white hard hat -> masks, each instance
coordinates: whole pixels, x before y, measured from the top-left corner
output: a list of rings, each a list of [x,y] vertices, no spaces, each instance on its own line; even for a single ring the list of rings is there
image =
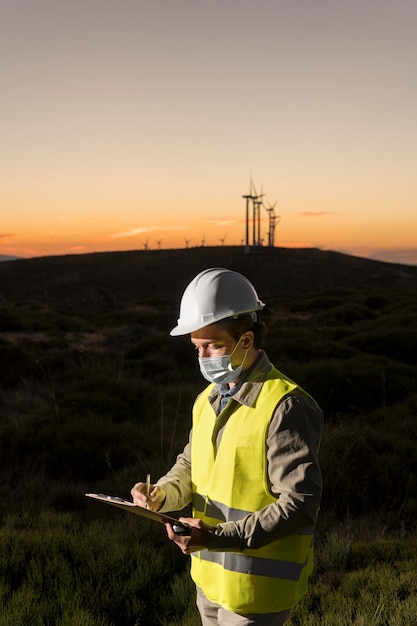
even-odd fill
[[[171,330],[170,335],[176,336],[187,334],[224,319],[261,310],[265,305],[259,298],[252,284],[244,276],[237,272],[222,268],[210,268],[199,273],[188,285],[182,297],[180,308],[180,314],[176,327]]]

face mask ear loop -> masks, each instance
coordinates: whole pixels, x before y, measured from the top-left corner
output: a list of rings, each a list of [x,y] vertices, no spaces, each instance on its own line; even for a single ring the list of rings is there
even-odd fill
[[[243,332],[236,344],[229,356],[229,363],[230,363],[229,367],[230,371],[233,371],[233,367],[231,363],[231,358],[232,356],[239,344],[244,335]],[[248,349],[247,349],[241,362],[239,367],[243,367],[244,362],[246,358],[248,351]]]
[[[229,358],[231,358],[238,346],[242,338],[243,338],[243,333],[237,341],[236,344],[233,349],[229,356],[231,357]]]

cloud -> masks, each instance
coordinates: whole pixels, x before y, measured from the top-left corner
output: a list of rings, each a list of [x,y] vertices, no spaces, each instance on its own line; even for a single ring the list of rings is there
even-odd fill
[[[202,221],[205,223],[213,224],[217,226],[221,226],[223,227],[238,223],[238,220],[234,219],[206,219]]]
[[[146,233],[155,232],[168,231],[174,231],[185,230],[190,227],[182,225],[172,226],[169,225],[165,226],[156,225],[158,226],[152,226],[136,228],[132,228],[126,231],[124,231],[110,235],[110,238],[115,239],[132,237]]]
[[[119,233],[115,233],[111,235],[111,238],[121,238],[132,237],[149,231],[149,229],[147,228],[132,228],[127,231],[124,231]]]
[[[0,239],[8,239],[16,237],[17,235],[13,233],[0,233]]]

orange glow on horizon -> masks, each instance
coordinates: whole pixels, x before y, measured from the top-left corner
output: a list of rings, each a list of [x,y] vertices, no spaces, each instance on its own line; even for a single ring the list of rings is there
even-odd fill
[[[28,210],[9,214],[3,222],[3,231],[0,235],[0,254],[24,257],[31,257],[113,251],[189,248],[201,246],[238,246],[246,244],[246,211],[245,202],[236,192],[236,197],[230,204],[231,210],[207,206],[197,212],[187,207],[194,205],[192,198],[187,198],[181,210],[162,210],[157,206],[152,206],[150,211],[113,210],[109,199],[103,211],[92,208],[75,212],[66,208],[65,212],[44,209],[35,220],[27,217]],[[378,250],[388,251],[411,250],[416,248],[417,217],[413,215],[408,230],[397,217],[395,211],[383,220],[378,221],[378,214],[373,208],[373,203],[368,199],[368,208],[362,203],[360,213],[353,214],[345,202],[336,209],[330,210],[326,205],[321,211],[310,202],[310,207],[307,211],[304,203],[296,207],[290,196],[281,201],[276,213],[275,246],[293,248],[303,247],[308,248],[315,247],[372,257]],[[260,237],[263,245],[267,245],[270,224],[268,212],[263,209],[260,218]],[[253,215],[250,211],[248,226],[249,244],[253,243]],[[288,211],[283,210],[284,203],[289,205]]]
[[[201,3],[197,20],[194,2],[165,2],[163,12],[156,3],[126,3],[123,12],[115,2],[59,3],[49,0],[26,4],[22,14],[19,3],[8,2],[0,41],[6,62],[2,76],[2,141],[0,254],[27,257],[127,250],[185,248],[199,246],[242,245],[246,240],[245,194],[263,195],[260,239],[267,244],[269,224],[266,208],[273,205],[279,218],[275,232],[275,246],[320,248],[365,255],[417,259],[416,125],[417,93],[409,79],[415,73],[417,4],[408,2],[387,3],[379,12],[371,4],[329,3],[287,3],[262,0],[246,4],[237,14],[233,3]],[[252,47],[254,23],[262,35]]]

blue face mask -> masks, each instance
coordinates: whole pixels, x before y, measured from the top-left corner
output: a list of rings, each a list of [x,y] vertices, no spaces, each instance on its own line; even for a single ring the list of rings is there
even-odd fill
[[[231,357],[236,349],[240,341],[240,339],[229,356],[229,354],[221,356],[198,358],[201,373],[206,380],[212,383],[221,384],[225,384],[236,381],[242,372],[244,361],[246,357],[247,351],[246,351],[241,364],[234,369],[231,363]]]

